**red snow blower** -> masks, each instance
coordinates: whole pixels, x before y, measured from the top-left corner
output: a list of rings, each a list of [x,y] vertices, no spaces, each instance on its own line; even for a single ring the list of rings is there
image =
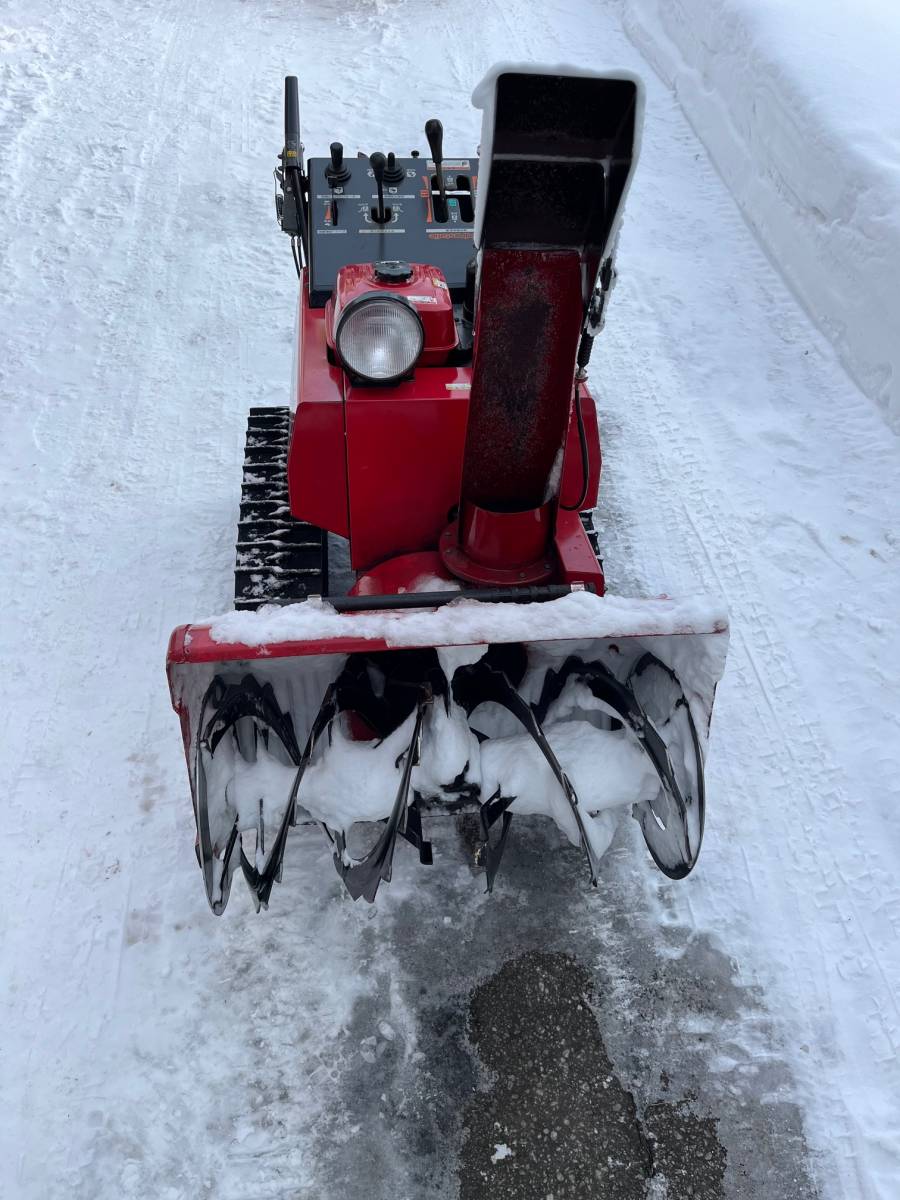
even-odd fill
[[[372,900],[381,881],[389,881],[398,835],[431,863],[430,818],[473,810],[481,820],[477,858],[491,890],[515,812],[550,816],[585,853],[593,882],[622,807],[631,808],[659,869],[672,878],[685,877],[697,860],[704,824],[703,762],[715,687],[724,665],[728,625],[708,604],[607,597],[592,518],[601,474],[597,413],[585,377],[615,277],[614,254],[624,202],[636,161],[642,114],[641,83],[630,75],[519,68],[491,72],[474,94],[485,115],[480,158],[443,158],[441,122],[425,124],[430,157],[375,153],[348,159],[335,141],[327,158],[302,158],[296,77],[285,80],[285,144],[276,173],[277,218],[291,241],[300,282],[294,403],[250,411],[237,538],[234,611],[212,622],[175,629],[167,657],[172,701],[180,717],[197,829],[197,853],[212,911],[223,911],[238,864],[258,906],[266,906],[281,872],[289,828],[299,820],[319,822],[333,847],[335,865],[351,895]],[[341,555],[352,573],[340,587],[333,564]]]

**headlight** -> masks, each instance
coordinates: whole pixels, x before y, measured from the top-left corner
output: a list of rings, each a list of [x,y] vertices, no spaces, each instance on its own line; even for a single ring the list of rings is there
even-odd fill
[[[417,361],[424,345],[424,331],[421,319],[411,304],[403,299],[376,292],[361,296],[351,302],[340,316],[335,336],[337,351],[345,367],[354,375],[372,383],[387,383],[395,381],[408,373]]]

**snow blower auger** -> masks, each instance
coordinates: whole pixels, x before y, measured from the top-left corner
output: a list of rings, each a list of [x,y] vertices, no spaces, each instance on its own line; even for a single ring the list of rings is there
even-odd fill
[[[709,604],[608,597],[592,522],[600,475],[599,433],[585,372],[615,278],[613,251],[637,154],[642,112],[642,85],[626,72],[597,75],[558,68],[515,67],[493,70],[474,93],[484,113],[481,158],[444,159],[440,121],[425,124],[430,157],[375,154],[345,160],[341,144],[304,164],[295,77],[286,79],[285,142],[276,173],[277,219],[291,239],[300,282],[295,404],[250,412],[238,530],[235,611],[210,622],[175,629],[167,658],[172,701],[180,716],[197,828],[197,852],[212,910],[222,912],[238,865],[259,908],[280,876],[289,828],[299,820],[322,824],[348,892],[371,900],[390,875],[398,836],[430,864],[433,816],[473,810],[481,822],[477,858],[492,888],[515,813],[550,815],[586,856],[593,881],[623,806],[638,819],[652,858],[670,878],[685,877],[697,860],[704,824],[703,765],[715,687],[724,665],[728,625]],[[329,588],[328,548],[348,548],[352,586]]]

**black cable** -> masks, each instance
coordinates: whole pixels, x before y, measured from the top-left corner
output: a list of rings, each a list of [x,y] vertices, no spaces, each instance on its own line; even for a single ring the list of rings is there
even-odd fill
[[[302,253],[304,263],[309,261],[309,240],[303,188],[303,177],[298,167],[291,167],[292,183],[296,198]]]
[[[583,484],[581,493],[577,502],[573,505],[559,504],[564,511],[580,511],[586,500],[589,484],[589,458],[586,433],[581,405],[581,392],[576,383],[575,400],[575,408],[582,462]]]

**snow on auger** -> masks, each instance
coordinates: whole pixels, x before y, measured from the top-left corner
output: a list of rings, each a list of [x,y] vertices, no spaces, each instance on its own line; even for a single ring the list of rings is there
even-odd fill
[[[278,221],[291,237],[300,283],[295,404],[250,411],[237,543],[235,610],[216,620],[174,630],[167,655],[171,696],[181,721],[197,830],[197,852],[211,909],[223,912],[238,864],[259,908],[281,876],[288,829],[299,820],[320,822],[350,895],[373,900],[380,882],[389,880],[398,835],[431,863],[430,817],[469,810],[480,814],[478,859],[491,890],[514,813],[548,814],[585,854],[593,881],[622,806],[632,809],[658,868],[674,879],[687,875],[697,861],[704,825],[703,761],[716,683],[724,666],[726,620],[707,604],[608,597],[591,521],[601,474],[598,423],[585,372],[615,278],[614,249],[639,143],[643,98],[639,80],[622,71],[603,75],[531,66],[493,69],[473,97],[484,112],[481,158],[443,159],[440,121],[425,124],[431,158],[374,154],[346,160],[338,142],[328,158],[303,161],[296,77],[285,80],[285,143],[276,174]],[[328,551],[348,545],[354,585],[329,593]]]

